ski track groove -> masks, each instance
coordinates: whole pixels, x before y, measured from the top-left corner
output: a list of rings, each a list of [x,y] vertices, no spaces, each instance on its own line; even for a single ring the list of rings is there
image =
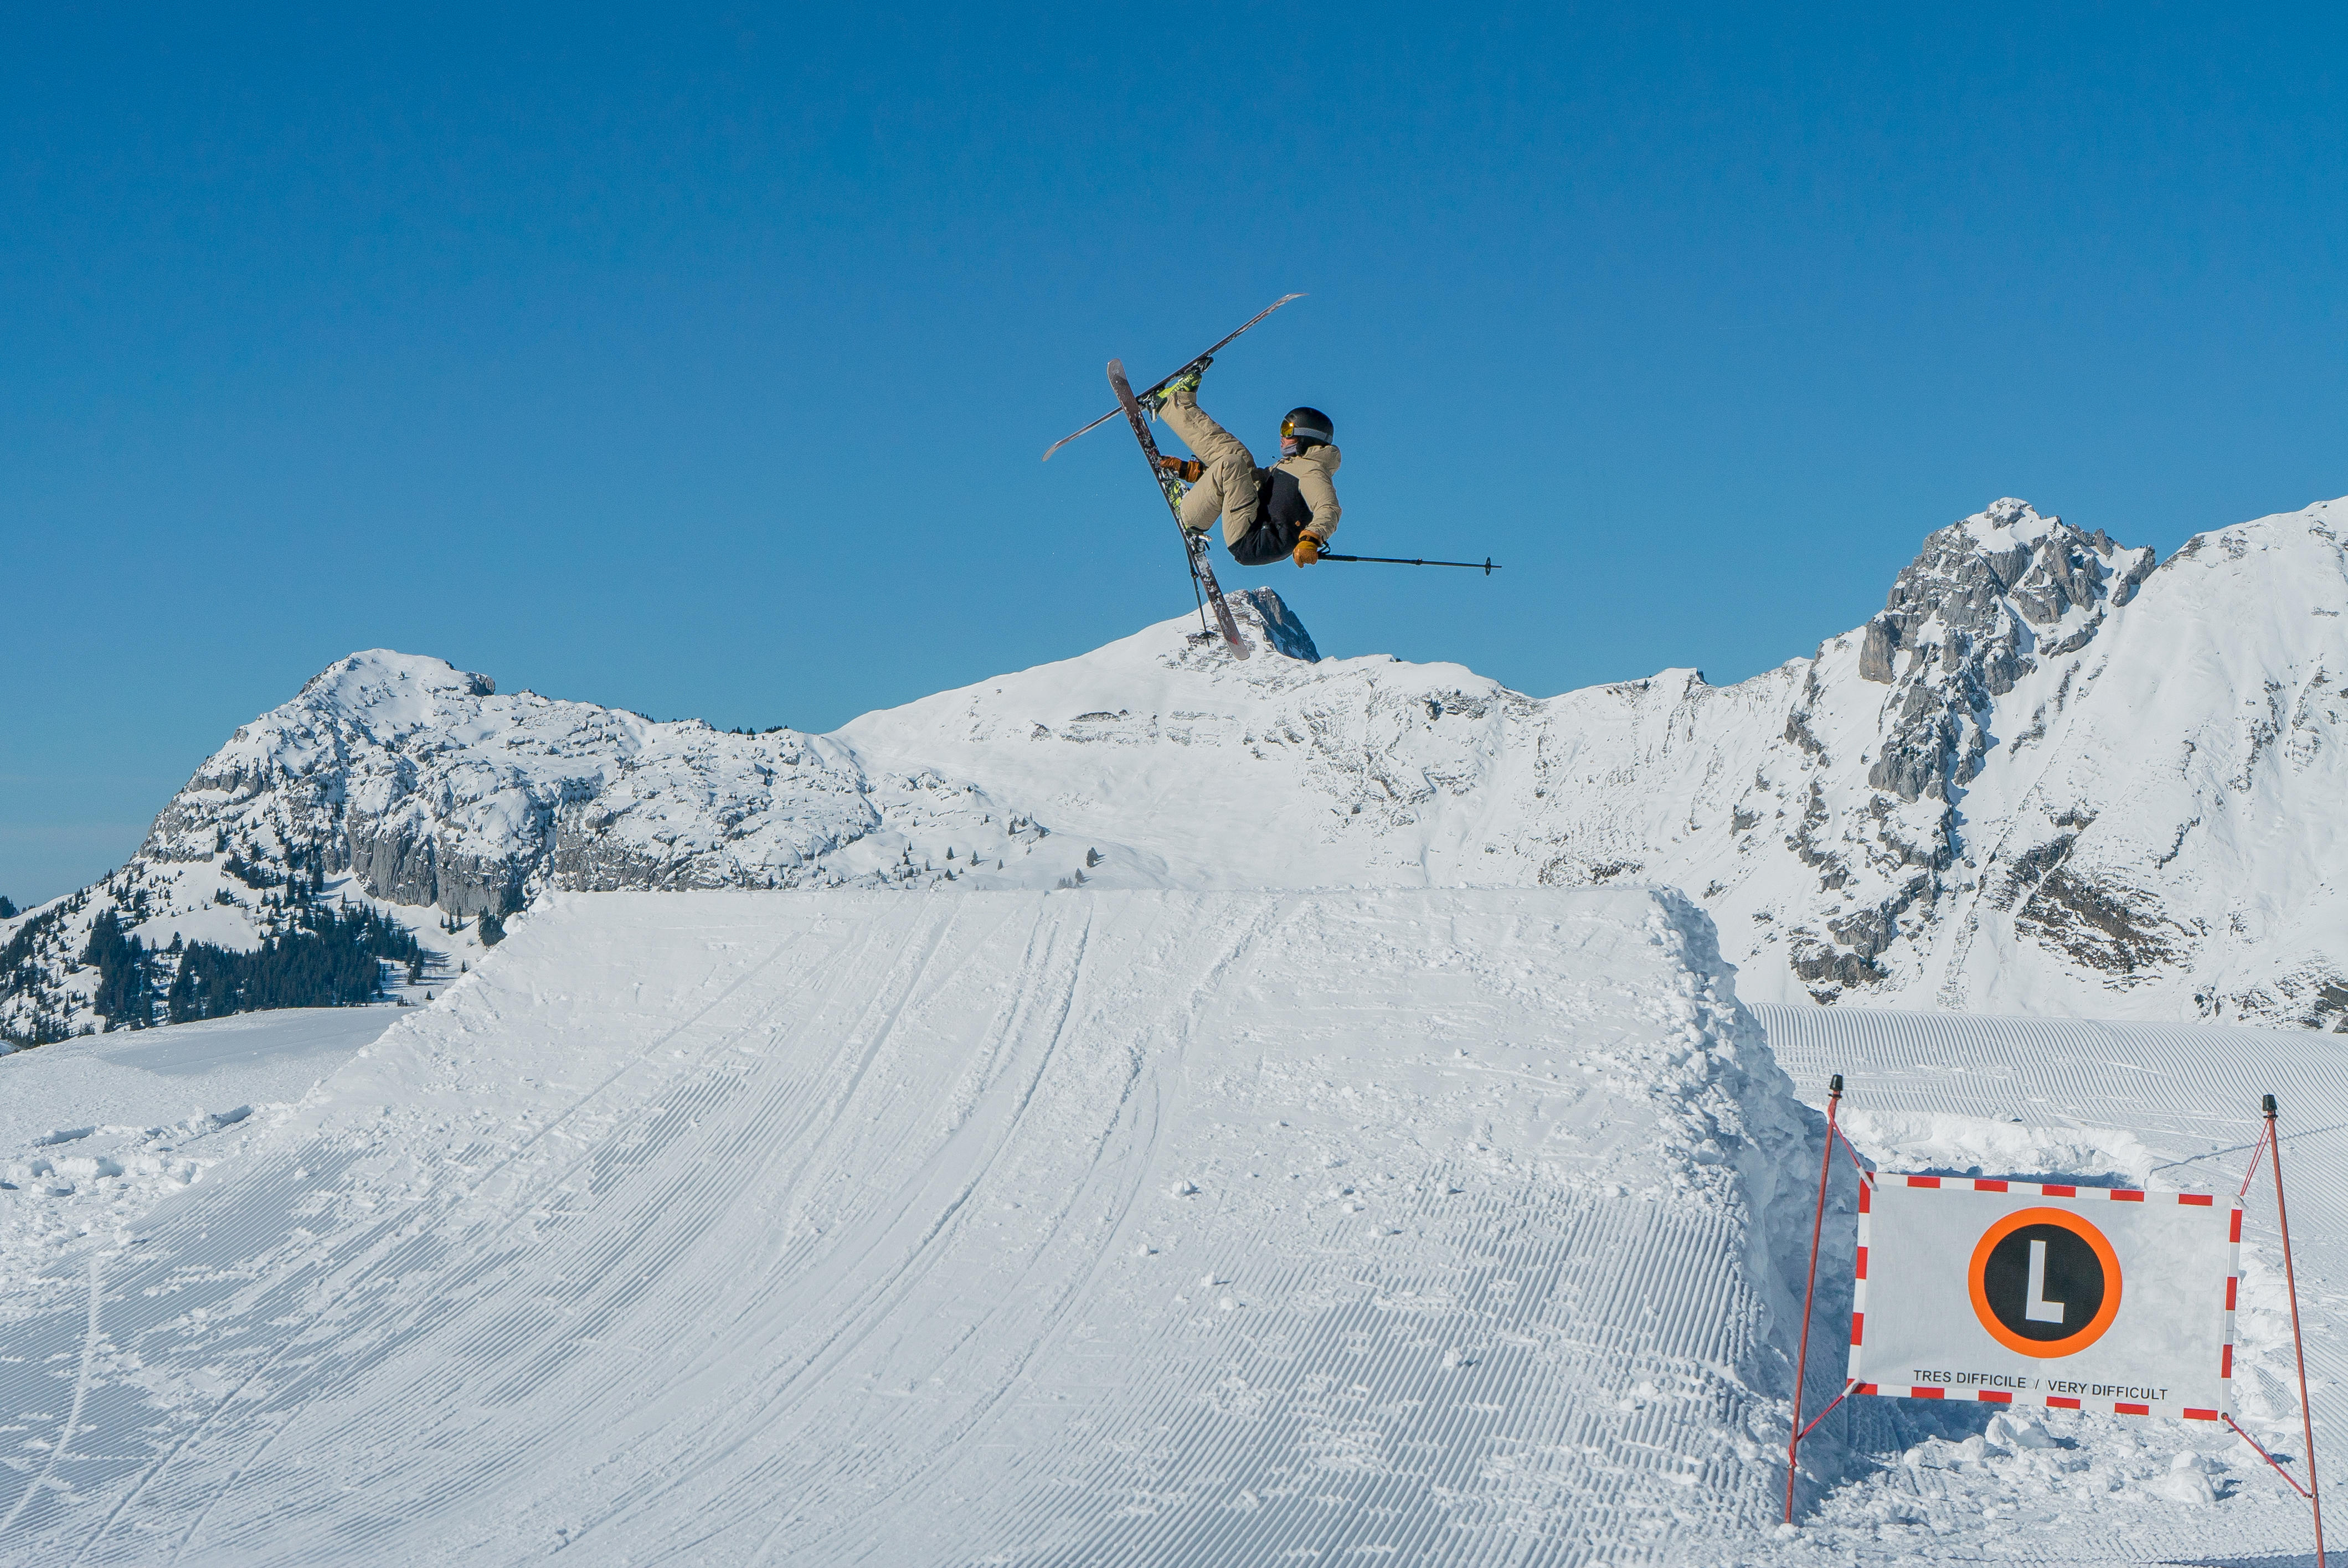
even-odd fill
[[[1014,1011],[1000,1037],[1007,1040],[1025,1031],[1016,1027],[1034,997],[1058,999],[1054,1019],[1045,1032],[1046,1040],[1000,1134],[988,1134],[997,1154],[1014,1139],[1038,1085],[1052,1065],[1081,986],[1089,931],[1079,928],[1076,954],[1062,966],[1046,962],[1040,976],[1036,971],[1038,944],[1031,939]],[[918,1286],[937,1244],[960,1228],[960,1217],[971,1194],[990,1173],[991,1159],[980,1162],[919,1243],[903,1255],[891,1280],[893,1297],[900,1300]],[[750,1561],[762,1561],[767,1543],[762,1540]],[[963,1342],[975,1336],[978,1325],[973,1325],[960,1337]],[[842,1355],[859,1347],[849,1345]]]
[[[34,1495],[50,1485],[58,1460],[65,1455],[79,1424],[90,1385],[90,1373],[99,1337],[102,1303],[101,1257],[93,1257],[88,1266],[88,1287],[85,1334],[73,1397],[67,1417],[39,1472],[28,1481],[6,1516],[0,1518],[0,1533],[12,1525]]]
[[[933,957],[942,932],[932,932],[932,938],[910,982],[881,990],[880,995],[868,1004],[854,1037],[869,1040],[869,1048],[857,1064],[857,1082],[860,1082],[865,1073],[871,1070],[871,1065],[888,1048],[888,1034],[904,1012],[904,998],[921,989],[921,980],[928,968],[928,960]],[[589,1528],[607,1528],[614,1523],[620,1523],[653,1500],[658,1493],[634,1493],[628,1501],[602,1515]],[[819,1159],[819,1149],[802,1159],[790,1181],[784,1182],[784,1190],[797,1190],[806,1169]],[[865,1303],[847,1316],[843,1324],[843,1336],[852,1325],[869,1312],[869,1303]],[[831,1109],[847,1102],[850,1097],[844,1094],[833,1094]],[[888,1020],[876,1028],[876,1009],[888,1012]],[[745,1123],[744,1139],[754,1137],[754,1127]],[[573,1543],[587,1537],[587,1531],[581,1531],[573,1535]],[[819,1348],[822,1355],[833,1355],[837,1348]],[[884,1291],[888,1286],[888,1278],[875,1287]],[[794,1382],[806,1374],[806,1368],[799,1373],[794,1373]],[[892,994],[897,999],[883,1006],[883,1001]],[[783,1388],[782,1394],[786,1405],[789,1388]],[[775,1399],[767,1399],[767,1406],[773,1406]],[[1018,990],[1028,990],[1025,985]],[[852,1345],[848,1345],[848,1349],[852,1349]]]
[[[623,1079],[654,1053],[730,1000],[740,989],[786,950],[789,944],[778,944],[764,961],[738,978],[702,1009],[649,1043],[530,1137],[475,1184],[477,1190]],[[277,1348],[231,1391],[214,1401],[209,1412],[147,1471],[76,1553],[75,1563],[88,1557],[99,1537],[149,1484],[162,1481],[172,1464],[209,1430],[220,1415],[239,1402],[254,1382],[273,1369],[283,1357],[303,1341],[298,1334],[283,1336]],[[281,1156],[274,1163],[278,1169],[255,1185],[266,1207],[276,1208],[280,1196],[290,1193],[295,1178],[280,1173],[292,1168],[292,1158]],[[370,1251],[385,1227],[411,1225],[417,1217],[412,1211],[389,1216],[378,1225],[363,1230],[357,1239],[359,1252]],[[339,1296],[345,1300],[360,1290],[364,1278],[348,1284]],[[170,1255],[170,1249],[160,1233],[154,1238],[157,1256]],[[296,1419],[296,1412],[287,1413],[286,1423]],[[174,1560],[189,1542],[183,1540]],[[211,1510],[208,1503],[197,1521]]]
[[[942,945],[953,912],[949,911],[922,946],[909,981],[880,987],[867,1002],[850,1037],[866,1042],[848,1084],[826,1092],[819,1082],[810,1083],[806,1124],[822,1121],[825,1110],[835,1112],[850,1102],[875,1061],[888,1050],[890,1033],[903,1016],[907,997],[917,992]],[[584,1541],[597,1529],[622,1521],[649,1500],[641,1492],[573,1532],[573,1542]],[[820,1147],[804,1155],[780,1189],[787,1194],[800,1191],[808,1169],[822,1158]],[[741,1122],[738,1146],[746,1148],[759,1141],[757,1120]],[[868,1308],[861,1303],[844,1315],[840,1333],[844,1335]],[[787,1268],[815,1244],[804,1241],[798,1255],[787,1250],[778,1261],[778,1267]],[[624,1239],[615,1238],[607,1250],[621,1255],[629,1250]],[[788,1402],[788,1382],[767,1403]],[[862,948],[865,952],[881,944],[881,936],[875,932]],[[808,1360],[811,1367],[830,1347],[819,1345]],[[698,1238],[700,1226],[679,1235],[680,1246],[687,1235]],[[858,976],[852,965],[841,983],[851,983]],[[645,1206],[657,1214],[662,1205],[656,1202]],[[794,1086],[786,1084],[784,1098]]]
[[[1047,1036],[1046,1057],[1057,1054],[1070,1018],[1079,1011],[1075,1002],[1081,989],[1082,951],[1065,977],[1053,973],[1045,985],[1023,985],[1019,989],[1023,999],[1035,994],[1064,998]],[[994,1396],[985,1399],[970,1422],[963,1439],[970,1441],[1015,1392],[1014,1386],[1026,1365],[1052,1343],[1056,1327],[1018,1357],[1014,1368]],[[1113,1251],[1138,1184],[1120,1184],[1121,1204],[1117,1220],[1111,1225],[1109,1246],[1093,1251],[1094,1264],[1081,1283],[1065,1295],[1076,1297],[1098,1269],[1100,1257]],[[1236,952],[1259,932],[1265,921],[1258,920],[1255,929],[1241,933],[1210,966],[1210,976],[1228,965]],[[1121,1117],[1144,1063],[1135,1063],[1137,1071],[1128,1076],[1117,1110]],[[1108,1135],[1097,1147],[1089,1171],[1096,1174],[1116,1132],[1113,1125]],[[771,1530],[760,1542],[752,1562],[764,1562],[777,1537]],[[1042,1078],[1041,1062],[1019,1107],[1022,1116]],[[1154,1149],[1154,1139],[1141,1152],[1140,1171],[1146,1180],[1149,1154]],[[1056,1236],[1065,1216],[1055,1219],[1043,1245],[1047,1245]],[[794,1542],[801,1551],[819,1543],[811,1539]],[[1055,1314],[1056,1323],[1062,1320],[1060,1314]]]
[[[1189,1005],[1182,1009],[1174,1050],[1161,1055],[1178,1055],[1196,1033],[1198,1013],[1218,981],[1247,953],[1268,941],[1288,912],[1282,908],[1264,911],[1232,934],[1211,958],[1204,973],[1189,989]],[[1105,1246],[1096,1250],[1083,1277],[1071,1295],[1079,1300],[1100,1276],[1105,1259],[1122,1254],[1130,1232],[1134,1201],[1151,1176],[1158,1148],[1156,1131],[1159,1119],[1152,1113],[1152,1136],[1141,1146],[1136,1164],[1136,1179],[1119,1184],[1117,1211]],[[1069,1327],[1066,1315],[1060,1314],[1048,1333],[1022,1359],[1022,1367],[1062,1345]],[[989,1403],[989,1414],[1002,1408],[999,1400]],[[1092,1169],[1097,1173],[1100,1160],[1097,1154]]]

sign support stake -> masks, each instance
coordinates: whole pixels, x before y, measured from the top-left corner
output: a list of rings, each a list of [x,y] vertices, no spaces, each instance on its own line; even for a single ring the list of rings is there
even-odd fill
[[[1814,1222],[1788,1442],[1785,1522],[1790,1525],[1794,1519],[1798,1444],[1810,1430],[1802,1427],[1801,1417],[1807,1348],[1824,1209],[1834,1147],[1839,1136],[1838,1105],[1843,1091],[1843,1077],[1838,1073],[1830,1076],[1827,1131],[1822,1151],[1818,1201]],[[1847,1381],[1843,1393],[1810,1424],[1812,1428],[1846,1398],[1854,1385]],[[1855,1165],[1859,1163],[1854,1150],[1852,1156]]]
[[[2289,1289],[2309,1481],[2303,1491],[2311,1502],[2313,1517],[2317,1568],[2325,1568],[2325,1552],[2321,1513],[2320,1487],[2306,1377],[2294,1268],[2289,1235],[2277,1123],[2277,1100],[2272,1093],[2263,1094],[2261,1107],[2266,1122],[2263,1143],[2270,1156],[2277,1199],[2278,1220]],[[2255,1153],[2250,1173],[2255,1174]]]
[[[2310,1494],[2283,1466],[2228,1413],[2224,1417],[2225,1423],[2241,1436],[2290,1486],[2303,1498],[2310,1498]]]

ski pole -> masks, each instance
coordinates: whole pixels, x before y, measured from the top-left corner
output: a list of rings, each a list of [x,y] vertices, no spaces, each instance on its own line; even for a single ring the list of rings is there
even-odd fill
[[[1417,567],[1450,567],[1481,570],[1488,575],[1494,570],[1503,569],[1488,558],[1482,563],[1421,559],[1416,559],[1366,557],[1322,552],[1316,559],[1333,561],[1408,565]]]

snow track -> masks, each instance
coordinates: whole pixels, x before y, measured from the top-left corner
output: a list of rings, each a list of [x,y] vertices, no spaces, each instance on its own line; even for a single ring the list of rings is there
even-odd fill
[[[0,1300],[0,1563],[514,1563],[560,1550],[581,1563],[1097,1563],[1676,1562],[1721,1556],[1769,1522],[1785,1389],[1786,1260],[1763,1243],[1807,1196],[1779,1174],[1807,1127],[1690,905],[1668,892],[572,894],[550,899],[469,979],[361,1051],[222,1173],[91,1242]]]

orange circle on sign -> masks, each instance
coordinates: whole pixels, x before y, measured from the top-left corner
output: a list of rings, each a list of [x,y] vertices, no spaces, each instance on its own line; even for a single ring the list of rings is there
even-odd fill
[[[2115,1250],[2097,1227],[2075,1212],[2048,1206],[2017,1210],[2000,1218],[1987,1229],[1972,1253],[1967,1272],[1971,1300],[1979,1321],[2000,1344],[2018,1353],[2038,1358],[2053,1358],[2075,1354],[2088,1348],[2106,1332],[2117,1315],[2122,1293],[2121,1273]],[[2103,1269],[2106,1284],[2100,1307],[2092,1319],[2076,1332],[2059,1339],[2034,1339],[2015,1333],[2001,1320],[1989,1303],[1984,1279],[1992,1253],[2013,1232],[2033,1225],[2052,1225],[2070,1232],[2092,1249]]]

